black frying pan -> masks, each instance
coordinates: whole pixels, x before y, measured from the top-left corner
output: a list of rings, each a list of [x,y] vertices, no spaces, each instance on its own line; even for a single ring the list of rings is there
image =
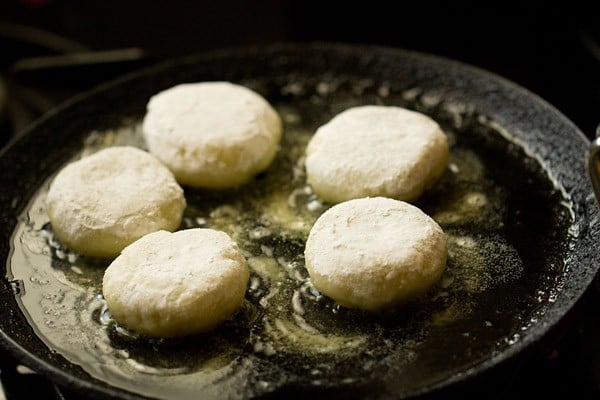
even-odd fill
[[[239,82],[254,88],[275,104],[300,104],[299,113],[305,113],[308,128],[317,126],[348,105],[379,103],[400,105],[426,112],[452,131],[455,152],[463,148],[474,149],[486,167],[484,181],[500,189],[502,222],[496,226],[463,224],[444,228],[455,235],[492,233],[517,252],[492,258],[494,270],[478,270],[474,274],[485,274],[495,283],[467,296],[472,307],[465,316],[443,324],[444,300],[434,294],[423,302],[385,316],[367,316],[337,309],[325,300],[323,308],[334,310],[330,317],[350,326],[377,326],[378,345],[370,353],[360,348],[333,359],[292,352],[254,359],[255,376],[239,381],[241,395],[277,396],[295,394],[325,397],[399,397],[431,393],[472,378],[512,358],[545,335],[571,308],[590,283],[598,268],[599,213],[585,171],[584,154],[589,143],[577,128],[559,112],[534,95],[499,77],[449,60],[400,50],[338,45],[288,45],[217,52],[167,63],[126,77],[77,98],[42,119],[0,154],[1,205],[0,252],[3,260],[0,290],[0,343],[27,366],[65,386],[95,397],[137,398],[147,390],[134,384],[127,386],[109,376],[89,375],[85,365],[78,365],[72,357],[47,346],[36,333],[21,307],[32,282],[14,282],[6,264],[13,254],[13,233],[32,197],[48,178],[80,151],[91,132],[116,128],[142,117],[150,95],[181,82],[224,80]],[[450,195],[460,180],[448,178],[450,171],[440,184],[417,203],[431,214],[441,207],[439,197]],[[515,279],[493,280],[495,274],[501,276],[511,257],[523,261]],[[189,201],[218,201],[220,195],[185,190]],[[152,344],[160,351],[176,352],[186,341]],[[318,379],[303,364],[323,362]],[[240,361],[250,353],[247,342],[240,341]],[[200,394],[217,396],[232,392],[215,391]],[[379,364],[387,356],[395,363]],[[226,327],[214,334],[227,336]],[[448,268],[459,269],[456,259]],[[250,325],[256,318],[245,316]],[[196,341],[212,340],[204,336]],[[292,241],[291,247],[303,244]]]

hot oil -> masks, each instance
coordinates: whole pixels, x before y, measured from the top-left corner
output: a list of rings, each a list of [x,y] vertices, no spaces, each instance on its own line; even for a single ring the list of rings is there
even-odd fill
[[[286,385],[317,387],[356,385],[395,376],[407,393],[426,377],[432,382],[473,363],[491,351],[499,351],[516,340],[513,334],[535,318],[536,307],[553,296],[550,289],[563,276],[561,254],[570,224],[568,202],[552,184],[539,164],[499,134],[487,118],[414,89],[391,95],[389,87],[366,80],[329,79],[310,87],[293,81],[283,86],[274,98],[286,128],[278,158],[268,170],[240,189],[216,192],[185,188],[188,205],[181,228],[206,227],[226,231],[240,246],[252,270],[245,303],[231,319],[212,333],[177,339],[165,340],[142,338],[121,327],[112,319],[100,292],[103,271],[110,261],[86,259],[64,248],[54,238],[44,205],[47,185],[40,189],[21,221],[14,236],[14,252],[10,264],[11,277],[22,289],[16,294],[36,333],[52,348],[96,378],[137,393],[155,397],[196,398],[199,392],[205,397],[250,397],[264,394]],[[443,226],[449,240],[449,258],[446,272],[435,289],[424,299],[393,312],[373,315],[339,307],[314,289],[304,268],[303,249],[311,225],[329,205],[321,203],[306,184],[303,162],[304,149],[315,128],[343,109],[360,104],[397,104],[429,113],[444,126],[452,145],[449,166],[439,183],[416,203]],[[143,147],[139,121],[131,120],[115,131],[91,133],[82,152],[86,154],[106,146],[129,144]],[[250,86],[260,86],[260,82],[246,82]]]

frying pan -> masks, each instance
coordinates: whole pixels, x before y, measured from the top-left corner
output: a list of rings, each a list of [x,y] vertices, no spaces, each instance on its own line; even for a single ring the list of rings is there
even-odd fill
[[[143,115],[150,95],[181,82],[225,80],[249,85],[276,104],[302,101],[314,127],[345,106],[372,103],[404,105],[428,113],[454,132],[453,137],[457,144],[466,143],[479,151],[478,156],[489,166],[486,179],[499,182],[506,188],[502,196],[505,225],[500,228],[501,236],[515,251],[523,266],[517,278],[494,285],[470,297],[472,307],[467,316],[445,324],[431,324],[426,307],[412,306],[387,316],[342,315],[346,324],[378,325],[385,343],[421,343],[402,355],[406,360],[391,359],[398,365],[377,365],[381,352],[366,363],[369,353],[359,350],[324,369],[318,381],[300,366],[315,360],[300,353],[283,355],[271,364],[271,374],[260,377],[268,391],[241,392],[237,395],[279,396],[352,397],[397,398],[434,393],[473,378],[514,357],[536,342],[561,320],[590,284],[600,264],[596,248],[599,237],[599,214],[590,182],[586,178],[584,156],[589,143],[582,133],[558,111],[531,93],[500,77],[447,59],[396,49],[329,44],[271,45],[270,46],[219,51],[170,62],[125,77],[80,96],[45,116],[0,154],[1,205],[0,252],[2,259],[0,291],[0,343],[24,364],[64,386],[93,397],[139,398],[152,395],[135,386],[129,387],[100,374],[90,374],[85,366],[45,342],[32,327],[36,323],[23,311],[21,297],[28,292],[31,282],[14,282],[8,261],[14,253],[14,232],[35,194],[60,167],[79,153],[89,133],[111,130]],[[436,210],[436,189],[417,203],[426,210]],[[493,259],[501,267],[507,254]],[[207,391],[202,395],[220,397],[223,393]],[[468,225],[457,230],[467,233]],[[400,348],[391,346],[391,354]]]

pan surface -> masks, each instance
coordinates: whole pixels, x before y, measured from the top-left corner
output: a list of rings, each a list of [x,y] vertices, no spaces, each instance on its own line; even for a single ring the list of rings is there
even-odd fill
[[[98,397],[217,397],[252,397],[296,392],[320,395],[395,397],[422,394],[468,378],[510,358],[540,338],[571,308],[591,281],[598,267],[598,210],[585,172],[584,155],[589,141],[564,116],[536,96],[500,78],[453,61],[406,51],[380,48],[317,44],[276,46],[217,52],[168,63],[124,78],[78,98],[41,120],[0,155],[2,174],[0,249],[2,260],[0,342],[27,365],[65,385]],[[99,282],[108,261],[84,259],[55,242],[44,210],[44,195],[51,178],[66,162],[107,145],[132,144],[142,146],[139,125],[150,95],[181,82],[223,80],[241,83],[263,94],[283,116],[285,133],[281,151],[272,168],[244,187],[232,191],[208,192],[186,188],[187,207],[183,227],[207,226],[227,230],[240,244],[250,261],[252,277],[245,303],[238,314],[215,332],[177,340],[146,340],[120,328],[111,318],[102,299]],[[340,308],[313,290],[303,265],[302,250],[311,223],[328,206],[319,202],[306,186],[302,166],[303,149],[314,129],[345,108],[363,104],[399,105],[423,112],[437,120],[447,131],[452,146],[449,167],[441,181],[416,203],[440,223],[450,240],[448,269],[440,283],[426,298],[403,309],[383,315],[369,315]]]

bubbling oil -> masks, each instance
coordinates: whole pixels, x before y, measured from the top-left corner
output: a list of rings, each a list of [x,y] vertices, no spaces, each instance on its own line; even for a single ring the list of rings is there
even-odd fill
[[[417,203],[443,227],[449,239],[448,266],[438,285],[426,297],[400,310],[374,315],[340,307],[313,288],[304,265],[304,244],[313,223],[330,205],[322,203],[305,182],[304,149],[316,127],[339,111],[361,103],[398,104],[430,113],[439,109],[440,102],[414,89],[392,96],[389,87],[368,81],[341,82],[332,78],[307,88],[295,81],[282,86],[278,108],[286,128],[277,159],[270,168],[244,187],[218,192],[184,188],[188,204],[181,228],[203,227],[226,231],[238,244],[249,262],[251,275],[246,298],[240,310],[214,332],[177,339],[147,339],[125,329],[112,319],[101,292],[102,275],[110,261],[85,258],[62,246],[53,235],[44,202],[50,180],[36,194],[17,226],[9,274],[20,289],[16,295],[37,334],[46,344],[96,378],[138,394],[161,398],[196,398],[199,392],[206,398],[240,398],[260,396],[291,384],[319,387],[354,385],[404,373],[408,389],[413,375],[422,374],[433,349],[444,335],[457,342],[476,338],[468,332],[487,329],[498,349],[507,344],[502,338],[511,329],[493,330],[507,317],[487,313],[486,296],[519,282],[527,287],[537,278],[522,278],[528,270],[544,270],[545,276],[560,277],[561,270],[547,265],[561,265],[558,246],[543,259],[534,259],[523,245],[515,242],[509,232],[528,218],[531,208],[517,213],[511,181],[498,171],[508,165],[522,172],[522,152],[508,145],[487,126],[473,126],[476,116],[465,115],[467,108],[448,103],[440,117],[452,145],[448,169],[442,179]],[[556,228],[566,232],[570,222],[565,201],[538,165],[523,172],[540,199],[553,200],[539,211]],[[144,147],[139,120],[131,119],[115,130],[90,133],[79,157],[108,146],[129,145]],[[331,98],[346,85],[364,97],[343,96]],[[477,359],[475,342],[470,363]],[[513,326],[526,316],[516,316]]]

